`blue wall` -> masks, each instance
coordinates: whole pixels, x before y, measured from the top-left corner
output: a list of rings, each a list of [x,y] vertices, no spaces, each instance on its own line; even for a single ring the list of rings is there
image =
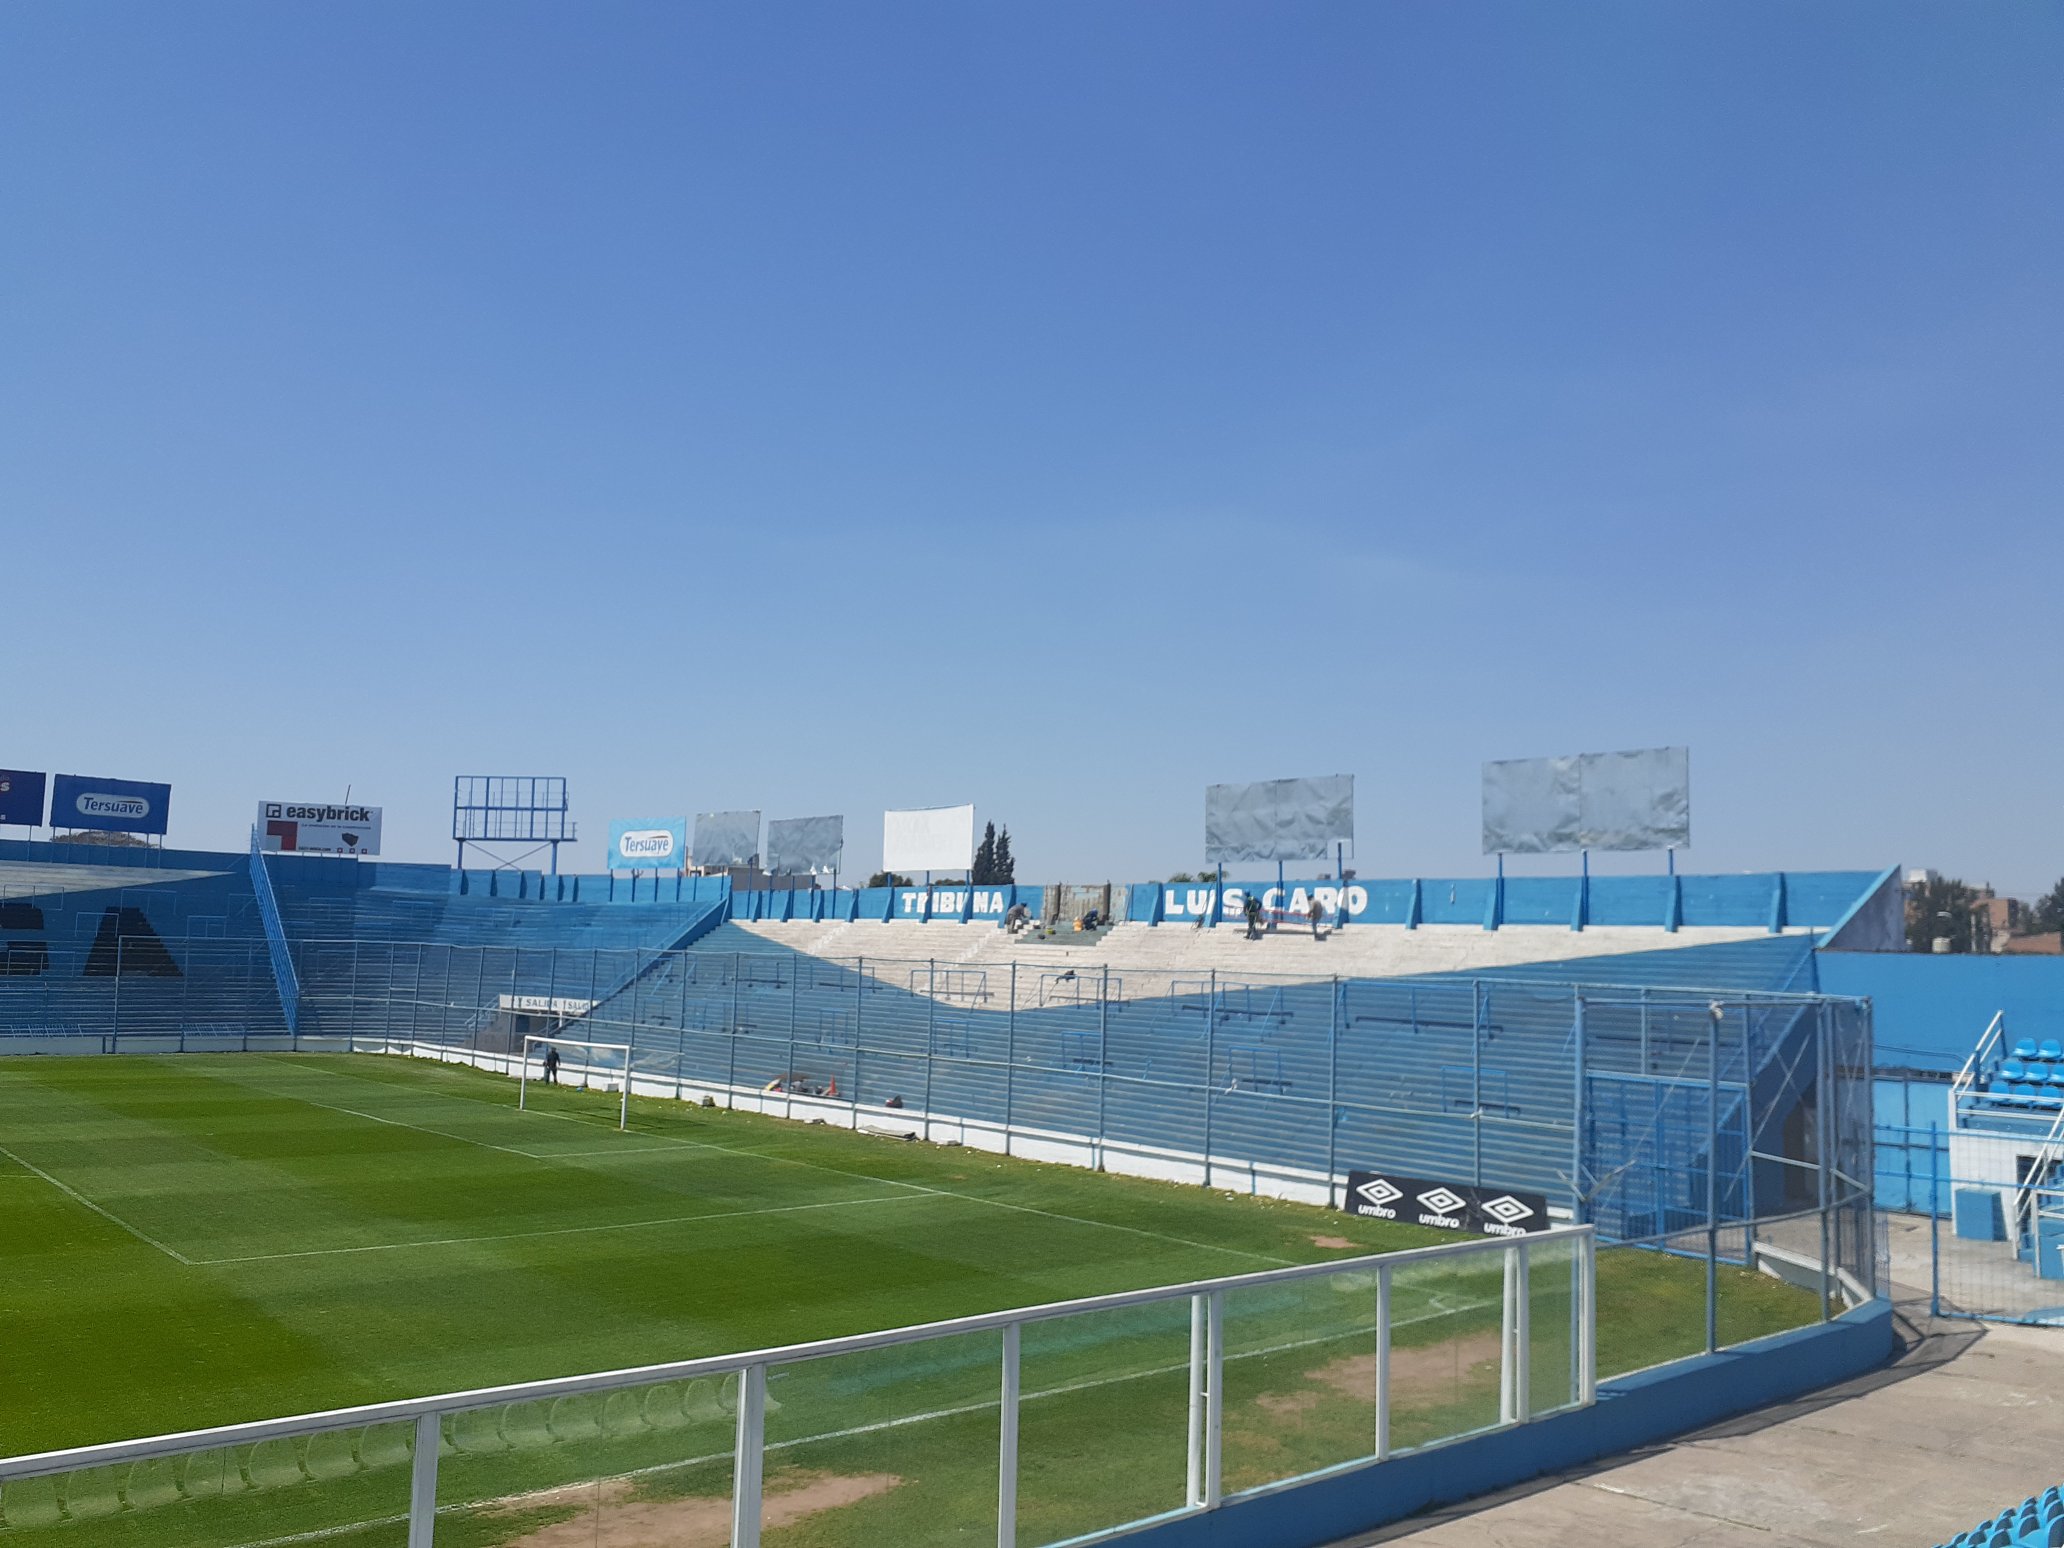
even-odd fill
[[[2064,958],[1821,951],[1817,956],[1818,986],[1824,993],[1872,999],[1878,1067],[1955,1072],[1971,1053],[1993,1015],[2004,1010],[2011,1036],[2064,1037]]]

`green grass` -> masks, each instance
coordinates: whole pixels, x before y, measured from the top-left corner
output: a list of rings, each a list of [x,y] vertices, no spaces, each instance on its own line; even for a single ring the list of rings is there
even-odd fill
[[[7,1335],[0,1455],[792,1342],[1446,1239],[1347,1215],[657,1101],[634,1101],[627,1134],[603,1095],[533,1089],[535,1111],[517,1113],[509,1082],[466,1070],[392,1058],[251,1056],[10,1061],[0,1072],[0,1228],[8,1245],[0,1313]],[[767,1460],[772,1544],[994,1541],[997,1337],[969,1337],[773,1370]],[[552,1546],[573,1523],[664,1521],[667,1542],[724,1541],[731,1391],[703,1381],[605,1399],[511,1405],[451,1422],[441,1469],[439,1544]],[[384,1427],[0,1490],[0,1543],[243,1545],[313,1530],[352,1548],[398,1543],[409,1468],[406,1427]],[[1021,1540],[1047,1541],[1181,1504],[1188,1311],[1172,1305],[1039,1325],[1024,1334]],[[1372,1291],[1329,1281],[1254,1291],[1228,1301],[1226,1487],[1239,1488],[1366,1456],[1373,1424]],[[1433,1265],[1399,1272],[1393,1383],[1396,1444],[1421,1444],[1496,1421],[1498,1272]],[[1689,1353],[1702,1336],[1703,1266],[1641,1253],[1605,1253],[1599,1263],[1601,1373]],[[1568,1276],[1541,1261],[1533,1301],[1537,1407],[1568,1393]],[[1728,1276],[1723,1337],[1750,1337],[1817,1317],[1813,1298],[1756,1275]]]

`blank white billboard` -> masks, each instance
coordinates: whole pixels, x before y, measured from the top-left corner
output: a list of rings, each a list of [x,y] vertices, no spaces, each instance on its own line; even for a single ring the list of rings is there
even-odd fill
[[[884,812],[883,868],[892,872],[954,871],[970,869],[975,849],[975,807],[970,805]]]

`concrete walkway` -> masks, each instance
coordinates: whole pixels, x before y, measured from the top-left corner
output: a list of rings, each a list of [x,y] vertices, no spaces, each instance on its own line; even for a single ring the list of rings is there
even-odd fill
[[[1410,1539],[1413,1548],[1684,1548],[1766,1548],[1866,1543],[1926,1548],[2064,1478],[2064,1330],[1928,1322],[1925,1297],[1899,1306],[1904,1351],[1892,1365],[1865,1378],[1681,1438],[1343,1541],[1337,1548]]]

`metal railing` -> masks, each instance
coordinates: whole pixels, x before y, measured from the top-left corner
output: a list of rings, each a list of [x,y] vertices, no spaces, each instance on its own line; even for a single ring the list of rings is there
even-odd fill
[[[1958,1111],[1960,1099],[1974,1092],[1983,1075],[1992,1050],[2004,1043],[2004,1011],[1995,1013],[1979,1042],[1951,1082],[1950,1111],[1953,1115]]]
[[[157,1512],[181,1548],[313,1540],[365,1525],[406,1526],[408,1548],[431,1548],[441,1524],[475,1542],[520,1539],[543,1519],[582,1515],[678,1508],[720,1532],[724,1512],[733,1548],[758,1548],[770,1498],[791,1514],[797,1478],[815,1482],[873,1437],[894,1437],[895,1496],[858,1541],[935,1540],[944,1512],[965,1541],[993,1532],[1000,1547],[1102,1538],[1149,1521],[1211,1512],[1224,1501],[1592,1403],[1596,1390],[1596,1260],[1591,1228],[1571,1227],[1525,1237],[1483,1239],[1069,1301],[807,1343],[35,1454],[0,1461],[0,1541],[38,1542],[38,1528]],[[1059,1454],[1086,1446],[1119,1466],[1056,1478]],[[1182,1484],[1149,1464],[1184,1434]],[[867,1497],[859,1486],[827,1508],[836,1508]]]

